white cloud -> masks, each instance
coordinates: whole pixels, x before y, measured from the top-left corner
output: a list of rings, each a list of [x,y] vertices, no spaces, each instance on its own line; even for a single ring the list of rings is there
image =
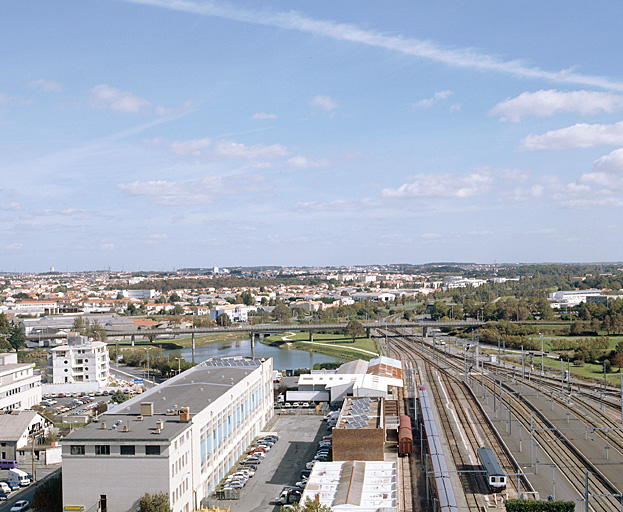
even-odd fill
[[[28,83],[28,88],[39,88],[46,92],[51,91],[58,92],[62,92],[63,88],[59,81],[43,79],[38,79]]]
[[[592,166],[593,171],[600,172],[623,173],[623,148],[615,150],[609,154],[601,157],[594,162]]]
[[[212,141],[208,138],[204,138],[202,139],[197,139],[186,141],[174,141],[169,145],[170,150],[173,154],[182,155],[186,155],[201,156],[202,150],[212,145]]]
[[[331,163],[325,159],[313,161],[303,156],[294,156],[286,161],[285,164],[286,166],[304,169],[305,168],[317,168],[326,167]]]
[[[259,112],[250,117],[252,118],[250,119],[257,120],[277,119],[277,115],[273,114],[268,114],[263,112]]]
[[[429,108],[435,103],[444,99],[450,96],[452,92],[448,90],[440,91],[435,93],[432,98],[424,99],[417,102],[415,104],[416,107]]]
[[[131,183],[118,185],[119,189],[132,196],[142,196],[151,197],[158,204],[170,206],[211,203],[214,201],[214,193],[219,188],[217,184],[218,180],[213,180],[216,186],[212,187],[208,178],[203,180],[190,182],[172,182],[161,180],[142,182],[136,181]]]
[[[543,185],[539,184],[535,184],[525,189],[519,188],[516,189],[511,192],[510,197],[511,200],[517,202],[522,202],[541,197],[544,195],[545,189]]]
[[[21,204],[17,202],[10,202],[12,203],[8,203],[0,204],[0,210],[9,211],[17,211],[21,210]]]
[[[544,150],[579,148],[585,148],[603,145],[615,145],[619,146],[623,145],[623,122],[611,124],[578,124],[558,130],[549,131],[542,135],[536,135],[530,134],[521,141],[520,149],[527,150]]]
[[[12,250],[19,250],[23,248],[23,244],[21,243],[14,243],[7,246],[6,247],[7,249]]]
[[[571,83],[598,87],[609,90],[623,91],[623,82],[616,82],[600,76],[584,75],[573,72],[570,68],[557,71],[548,71],[529,66],[518,60],[504,61],[496,57],[479,53],[471,49],[451,49],[439,46],[432,42],[413,38],[399,36],[388,36],[373,30],[365,30],[352,25],[307,18],[294,11],[280,12],[245,10],[214,2],[200,3],[189,0],[182,1],[160,0],[124,0],[131,3],[145,4],[168,9],[262,25],[294,30],[332,39],[357,43],[437,62],[450,66],[503,73],[528,78],[543,79],[561,83]]]
[[[559,112],[570,112],[588,115],[603,113],[612,113],[623,109],[623,96],[607,92],[580,91],[568,92],[563,92],[555,90],[542,90],[535,92],[524,92],[515,98],[506,100],[497,104],[488,114],[495,116],[501,116],[502,121],[519,122],[523,116],[530,115],[542,117],[551,116]]]
[[[19,96],[13,96],[0,93],[0,105],[5,104],[9,104],[28,105],[32,103],[32,100]]]
[[[109,109],[116,112],[129,113],[138,113],[143,107],[148,107],[152,104],[148,100],[134,95],[129,92],[125,92],[114,88],[106,84],[101,84],[91,88],[91,98],[90,103],[93,108],[104,109]]]
[[[355,200],[343,200],[342,199],[329,202],[320,202],[314,201],[296,203],[295,210],[301,212],[331,212],[335,213],[356,212],[367,210],[381,206],[380,202],[367,199],[357,201]]]
[[[250,159],[265,158],[276,158],[286,156],[288,152],[287,148],[279,144],[269,145],[260,144],[248,146],[244,144],[224,140],[216,143],[214,149],[216,155],[224,157],[234,157]]]
[[[406,198],[434,197],[441,198],[465,198],[481,194],[488,191],[493,180],[489,172],[485,170],[480,170],[469,174],[461,176],[453,174],[420,174],[416,175],[411,183],[406,183],[396,189],[386,189],[382,190],[381,195],[385,197]]]
[[[181,105],[177,107],[166,107],[160,106],[156,107],[155,112],[156,116],[167,117],[176,117],[181,116],[189,112],[192,107],[192,101],[188,100]]]
[[[327,111],[331,111],[339,107],[338,103],[328,96],[318,95],[311,100],[310,103],[311,106],[317,106]]]

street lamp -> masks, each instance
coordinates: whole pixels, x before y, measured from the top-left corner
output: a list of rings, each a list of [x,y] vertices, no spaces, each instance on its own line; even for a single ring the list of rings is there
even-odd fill
[[[181,359],[183,358],[179,357],[175,357],[175,358],[178,362],[178,374],[181,373]]]

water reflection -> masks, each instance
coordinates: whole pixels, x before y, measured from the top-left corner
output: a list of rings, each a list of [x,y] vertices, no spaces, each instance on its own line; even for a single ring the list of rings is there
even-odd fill
[[[313,364],[327,362],[341,362],[337,358],[318,353],[292,349],[283,349],[264,345],[256,341],[254,349],[254,356],[260,358],[273,357],[273,368],[278,369],[313,368]],[[209,358],[216,357],[252,356],[251,339],[245,339],[232,342],[213,342],[195,349],[195,362],[199,363]],[[192,351],[190,347],[181,349],[164,351],[164,355],[169,354],[173,357],[181,356],[188,361],[192,361]]]

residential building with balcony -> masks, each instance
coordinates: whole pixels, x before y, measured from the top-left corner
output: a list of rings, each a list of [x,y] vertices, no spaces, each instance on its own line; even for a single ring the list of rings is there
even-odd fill
[[[48,357],[48,383],[45,387],[45,393],[64,392],[85,392],[98,391],[108,384],[110,374],[109,367],[109,354],[106,343],[88,340],[87,336],[82,336],[72,333],[68,338],[67,345],[52,348]]]

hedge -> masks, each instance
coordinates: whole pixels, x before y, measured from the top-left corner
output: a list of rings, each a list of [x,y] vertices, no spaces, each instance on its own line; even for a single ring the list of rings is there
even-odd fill
[[[575,512],[575,502],[571,501],[534,501],[514,499],[506,501],[506,508],[507,512]]]

